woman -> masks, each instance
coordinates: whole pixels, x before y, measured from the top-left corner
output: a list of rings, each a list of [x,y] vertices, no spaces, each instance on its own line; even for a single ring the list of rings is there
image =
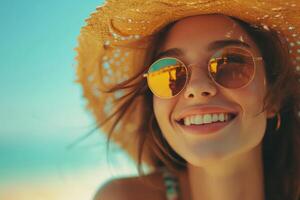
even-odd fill
[[[78,81],[83,85],[85,97],[89,100],[88,106],[96,117],[99,126],[135,158],[140,169],[142,163],[148,164],[151,172],[146,175],[141,172],[141,176],[110,181],[99,190],[95,199],[169,199],[196,200],[279,199],[300,200],[299,149],[300,142],[299,123],[299,86],[300,24],[298,20],[300,16],[300,4],[284,1],[261,1],[257,2],[235,1],[176,1],[149,1],[141,4],[134,0],[124,3],[110,1],[92,15],[87,24],[82,30],[79,40],[78,55]],[[288,14],[293,11],[293,16]]]

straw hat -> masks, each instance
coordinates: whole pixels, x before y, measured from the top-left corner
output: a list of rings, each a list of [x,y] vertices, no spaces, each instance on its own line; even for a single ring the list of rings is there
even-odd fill
[[[92,112],[96,119],[96,121],[100,123],[110,115],[119,105],[114,101],[124,94],[124,92],[106,93],[101,92],[101,89],[106,89],[115,84],[125,80],[132,76],[143,68],[144,62],[148,47],[151,42],[151,36],[169,23],[173,22],[185,17],[196,15],[218,13],[238,18],[255,26],[276,30],[279,35],[284,41],[288,43],[289,53],[297,74],[300,70],[300,0],[217,0],[156,0],[109,0],[100,7],[86,20],[86,24],[82,29],[78,39],[77,56],[77,81],[83,86],[83,94],[87,101],[87,108]],[[142,134],[136,131],[143,118],[143,115],[148,114],[143,112],[142,100],[137,98],[134,107],[130,108],[130,112],[127,112],[125,117],[117,127],[111,138],[123,147],[135,160],[137,153],[136,134]],[[101,129],[107,133],[116,118],[114,118]],[[145,149],[145,154],[144,161],[151,163],[150,153]]]

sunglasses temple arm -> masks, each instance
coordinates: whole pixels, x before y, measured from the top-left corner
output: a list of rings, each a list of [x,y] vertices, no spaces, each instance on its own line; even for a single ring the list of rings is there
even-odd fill
[[[258,61],[262,61],[263,59],[263,57],[254,57],[254,60]]]
[[[143,72],[142,76],[143,78],[147,78],[148,76],[148,70],[147,69]]]

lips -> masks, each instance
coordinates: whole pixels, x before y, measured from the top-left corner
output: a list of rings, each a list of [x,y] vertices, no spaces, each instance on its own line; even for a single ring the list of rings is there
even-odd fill
[[[200,122],[202,123],[196,122],[192,122],[188,125],[183,121],[190,117],[183,118],[179,120],[174,120],[179,124],[185,126],[192,126],[192,125],[196,126],[196,125],[198,126],[205,125],[213,123],[226,122],[228,122],[234,119],[237,115],[237,113],[226,113],[226,118],[224,120],[208,121],[208,122],[204,120],[202,121]],[[199,115],[202,116],[206,116],[206,114],[204,115]],[[198,117],[200,116],[198,115],[194,115]],[[214,114],[216,113],[213,113],[210,115]],[[193,117],[192,115],[190,118]]]
[[[181,129],[181,132],[185,134],[197,136],[198,135],[203,136],[207,135],[208,136],[212,135],[212,136],[220,134],[222,132],[218,132],[233,123],[237,117],[235,115],[235,117],[223,122],[217,122],[205,124],[197,125],[191,125],[187,126],[182,124],[179,122],[176,123],[179,125],[179,129]]]
[[[207,106],[199,105],[201,106],[192,106],[182,110],[179,114],[175,116],[175,120],[178,121],[179,121],[186,117],[193,115],[202,115],[206,114],[223,113],[229,113],[233,115],[237,115],[239,113],[235,110],[227,107],[215,106],[211,105],[209,106],[205,105]]]
[[[178,124],[180,129],[185,133],[200,134],[205,134],[214,133],[224,128],[228,125],[232,123],[237,117],[239,112],[235,110],[229,108],[217,106],[199,106],[195,107],[194,105],[194,107],[190,107],[182,111],[175,120],[176,124]],[[222,113],[226,116],[226,120],[221,119],[223,118],[218,118],[218,120],[217,121],[215,116],[213,120],[204,120],[208,115],[212,116],[217,114],[222,115],[221,113]],[[201,123],[201,115],[203,118],[203,120]]]

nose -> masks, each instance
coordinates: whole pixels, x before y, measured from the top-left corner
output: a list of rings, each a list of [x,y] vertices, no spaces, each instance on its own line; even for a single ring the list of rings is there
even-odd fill
[[[217,87],[216,85],[210,77],[207,71],[207,68],[200,67],[198,66],[194,67],[194,65],[191,65],[188,67],[190,76],[185,89],[184,92],[184,97],[187,99],[196,98],[207,97],[211,97],[216,95],[217,91]]]

